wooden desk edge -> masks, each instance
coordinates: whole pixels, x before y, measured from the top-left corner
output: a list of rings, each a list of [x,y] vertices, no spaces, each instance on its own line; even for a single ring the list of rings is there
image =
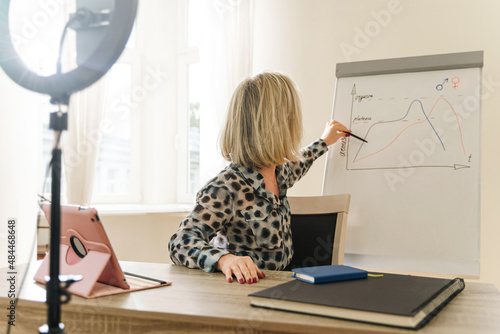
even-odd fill
[[[202,315],[183,313],[147,311],[136,309],[126,309],[119,306],[106,305],[109,300],[112,305],[113,301],[104,297],[93,299],[86,299],[75,296],[74,297],[82,300],[63,305],[63,318],[70,324],[84,323],[83,316],[91,319],[86,323],[127,323],[131,326],[147,326],[152,331],[161,329],[166,325],[180,329],[175,333],[196,332],[201,328],[208,326],[215,332],[227,332],[242,329],[244,333],[264,333],[268,332],[279,333],[293,332],[298,333],[307,333],[311,331],[312,324],[316,333],[329,333],[333,331],[337,333],[405,333],[414,331],[361,323],[338,319],[318,320],[326,318],[307,315],[290,313],[284,312],[251,307],[248,302],[243,309],[257,311],[237,317],[218,315]],[[500,306],[499,292],[494,285],[488,283],[475,282],[466,284],[467,300],[481,301],[484,307]],[[37,314],[36,321],[32,319],[25,325],[34,330],[40,319],[46,317],[46,307],[44,302],[25,299],[20,299],[18,307],[21,314],[30,314],[31,310]],[[140,269],[153,265],[158,270],[165,270],[176,275],[183,275],[190,273],[190,269],[168,265],[164,265],[128,262],[123,266],[132,265]],[[278,283],[288,277],[289,273],[279,272],[268,272],[269,278]],[[193,270],[191,278],[195,280],[213,276],[210,274]],[[487,324],[500,327],[500,322],[491,320]],[[8,300],[5,296],[0,296],[1,304]],[[440,327],[434,330],[430,327],[426,326],[433,333],[438,332]],[[288,321],[295,317],[303,320],[299,321]],[[156,289],[171,289],[167,285]],[[490,318],[499,311],[492,311]],[[475,313],[476,321],[481,312]],[[99,300],[107,301],[100,305]],[[33,282],[28,278],[26,284]],[[457,300],[461,299],[462,295],[458,295]],[[239,288],[236,284],[233,288]],[[453,300],[451,307],[455,304]],[[266,288],[265,284],[262,289]]]

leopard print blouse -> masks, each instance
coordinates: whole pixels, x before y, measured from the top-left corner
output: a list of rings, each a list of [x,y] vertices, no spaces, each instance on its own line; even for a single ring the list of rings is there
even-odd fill
[[[287,163],[276,167],[276,176],[279,189],[279,198],[270,191],[266,190],[263,176],[256,170],[247,168],[231,163],[214,178],[207,183],[197,194],[195,209],[181,222],[179,230],[171,237],[169,244],[170,256],[174,263],[192,268],[199,268],[209,272],[214,272],[219,258],[229,253],[239,256],[250,256],[260,269],[283,270],[291,260],[293,252],[290,224],[290,210],[286,195],[288,189],[308,171],[314,161],[328,150],[326,143],[319,139],[300,151],[304,159],[300,161]]]

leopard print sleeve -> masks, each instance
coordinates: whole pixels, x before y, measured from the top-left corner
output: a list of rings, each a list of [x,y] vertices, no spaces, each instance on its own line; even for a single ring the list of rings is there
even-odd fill
[[[170,257],[175,264],[182,265],[191,268],[199,268],[208,272],[215,272],[219,258],[229,253],[228,251],[213,246],[209,244],[210,241],[223,226],[229,218],[232,212],[232,198],[228,190],[223,186],[218,185],[214,182],[210,182],[197,194],[196,205],[192,212],[181,222],[179,230],[172,236],[169,243]]]
[[[312,165],[314,161],[328,151],[328,146],[322,139],[318,139],[306,147],[300,150],[300,154],[302,155],[302,159],[297,161],[289,162],[285,165],[285,169],[287,176],[287,188],[292,187],[302,176],[306,174]]]

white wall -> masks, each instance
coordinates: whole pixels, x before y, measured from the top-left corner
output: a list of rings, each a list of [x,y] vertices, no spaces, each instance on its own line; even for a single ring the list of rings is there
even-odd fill
[[[169,239],[177,230],[181,221],[186,217],[188,213],[154,213],[152,214],[124,215],[102,215],[100,216],[114,250],[119,260],[160,263],[172,263],[169,256],[168,245]]]
[[[352,1],[330,0],[257,0],[256,15],[254,73],[266,70],[281,71],[291,76],[297,83],[300,89],[304,113],[304,145],[321,135],[325,123],[331,116],[335,77],[335,64],[343,62],[459,52],[483,50],[485,54],[483,76],[487,83],[483,84],[482,132],[481,233],[481,281],[494,282],[500,289],[500,269],[498,257],[500,246],[498,240],[500,233],[495,203],[500,197],[500,177],[496,171],[500,158],[495,154],[500,140],[500,134],[497,130],[500,116],[495,107],[500,103],[500,61],[500,24],[498,17],[500,2],[493,0],[472,1],[434,0],[407,1],[403,0],[362,0]],[[289,195],[320,195],[325,161],[323,156],[303,180],[290,190]]]

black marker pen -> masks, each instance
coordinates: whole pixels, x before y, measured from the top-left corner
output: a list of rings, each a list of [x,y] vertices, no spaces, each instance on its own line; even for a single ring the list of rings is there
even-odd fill
[[[362,141],[366,143],[369,143],[366,140],[358,136],[357,136],[350,132],[344,131],[340,131],[347,134],[348,134],[353,137]]]

